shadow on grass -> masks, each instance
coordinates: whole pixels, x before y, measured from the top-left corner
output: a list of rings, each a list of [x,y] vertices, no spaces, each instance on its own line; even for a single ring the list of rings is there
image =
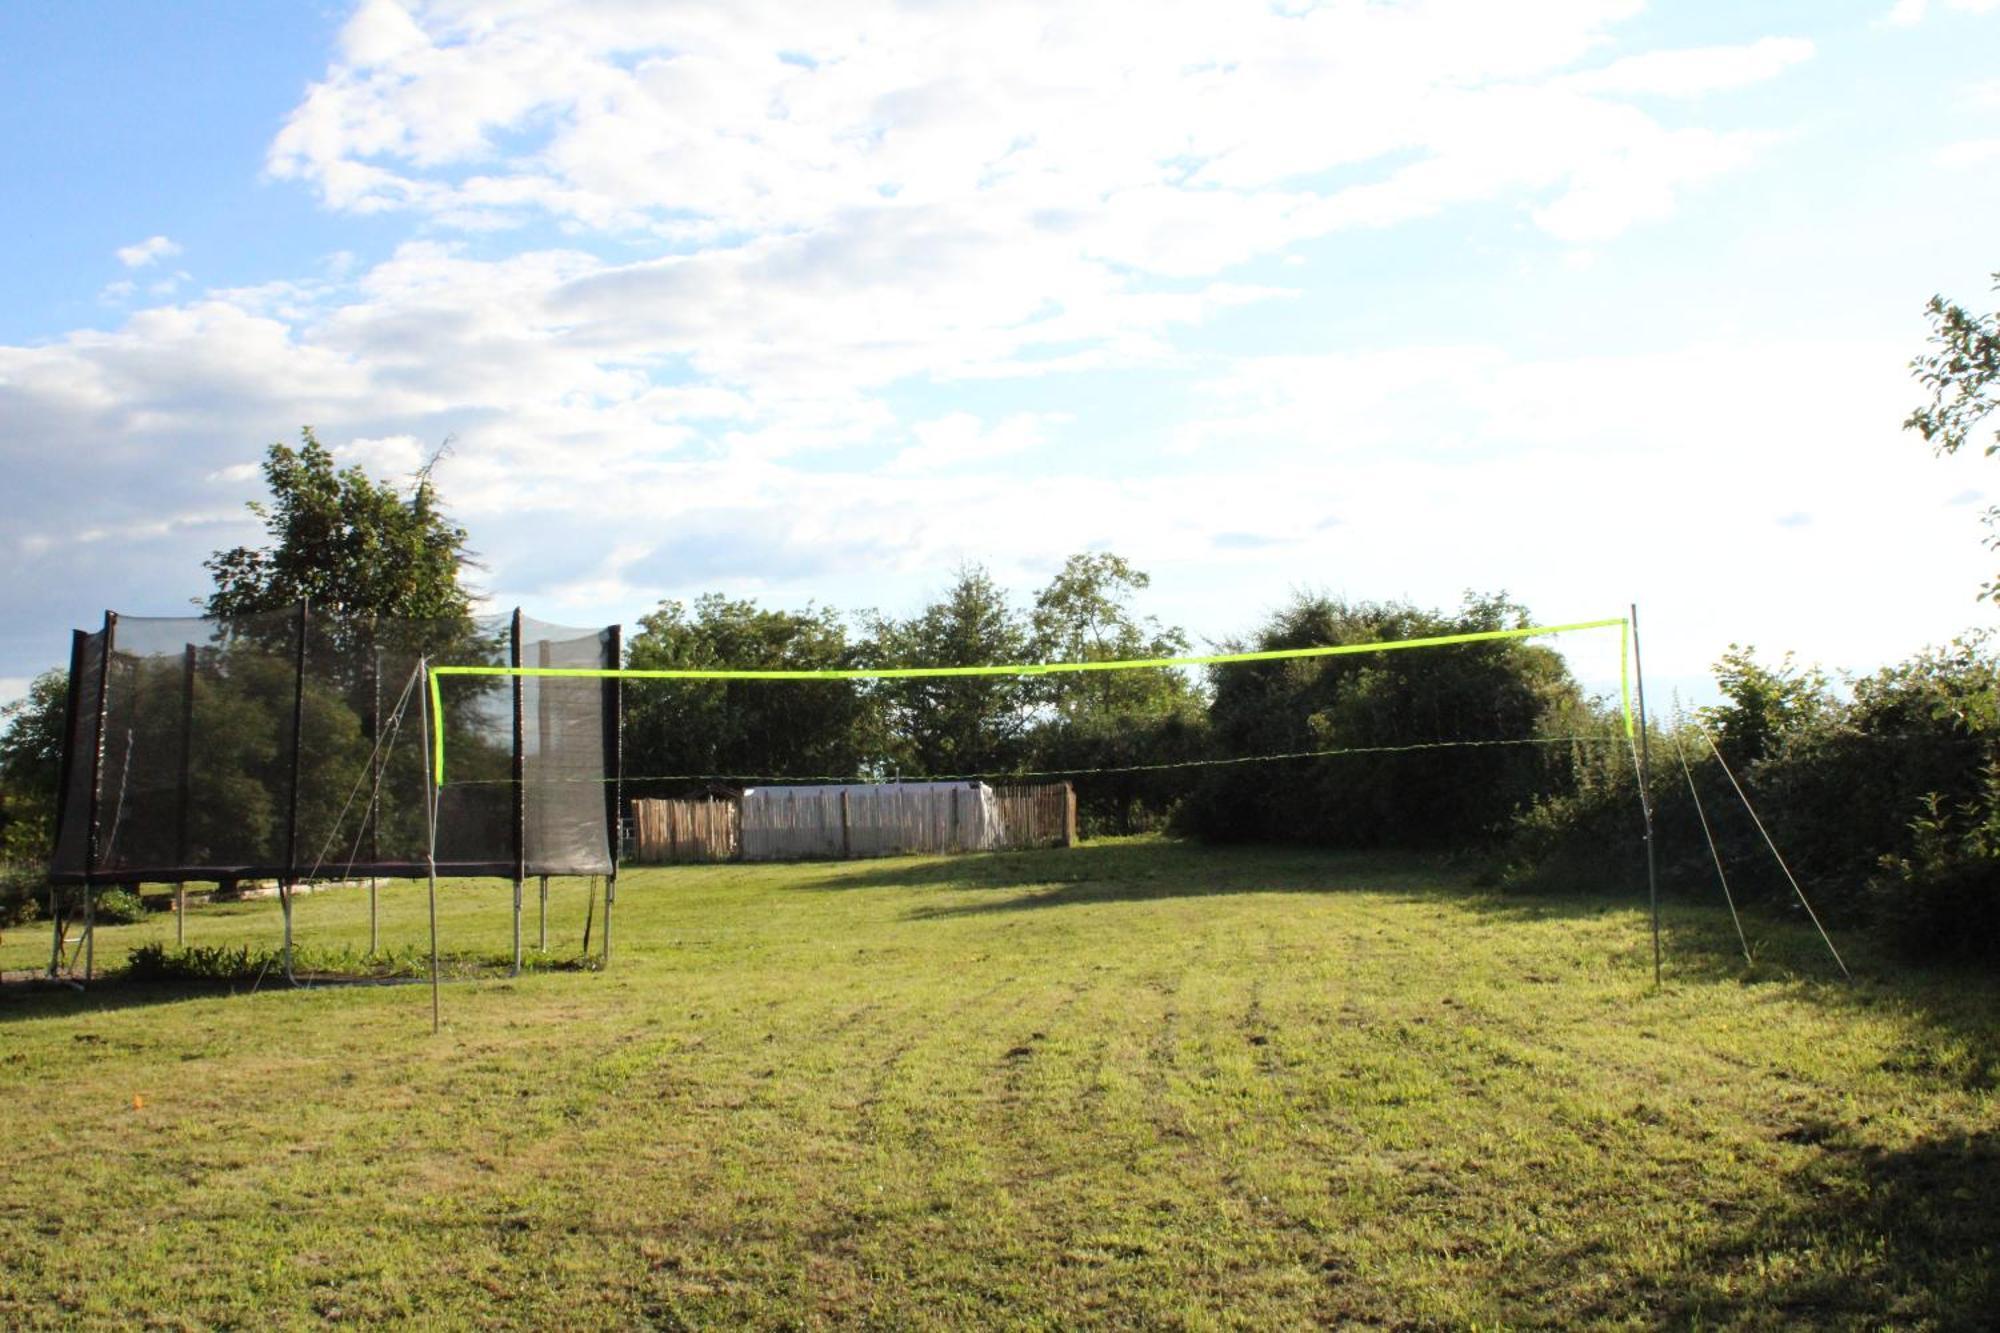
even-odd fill
[[[122,969],[88,982],[36,980],[10,982],[0,988],[0,1024],[271,992],[426,986],[431,982],[427,967],[419,971],[387,961],[373,970],[300,967],[289,981],[277,962],[230,975],[155,976]],[[511,960],[500,955],[442,955],[440,983],[448,985],[512,979]],[[598,971],[601,963],[594,957],[530,957],[521,975],[522,979],[546,973]],[[263,961],[251,955],[253,965]]]
[[[2000,1211],[1991,1206],[2000,1193],[2000,1138],[1987,1131],[1929,1138],[1893,1152],[1853,1140],[1842,1127],[1807,1122],[1784,1131],[1782,1137],[1812,1149],[1811,1159],[1787,1176],[1783,1204],[1733,1226],[1721,1240],[1692,1256],[1684,1271],[1657,1293],[1655,1309],[1673,1324],[1729,1326],[1775,1315],[1800,1326],[1990,1328],[2000,1307]]]
[[[835,892],[859,889],[952,890],[951,899],[913,904],[903,914],[911,922],[976,917],[1083,906],[1250,893],[1381,893],[1402,901],[1447,903],[1483,916],[1526,921],[1577,920],[1648,909],[1642,882],[1602,893],[1506,892],[1477,883],[1480,866],[1465,860],[1400,852],[1362,852],[1304,847],[1219,845],[1148,837],[1085,843],[1073,847],[956,856],[877,860],[819,867],[802,877],[800,892]],[[1823,1003],[1858,1009],[1898,1008],[1927,1030],[1909,1049],[1905,1064],[1974,1090],[2000,1086],[2000,980],[1967,967],[1914,965],[1872,946],[1855,930],[1828,923],[1856,980],[1845,983],[1825,944],[1798,910],[1745,909],[1741,920],[1752,958],[1748,959],[1719,893],[1709,882],[1690,885],[1669,881],[1662,884],[1661,945],[1668,984],[1783,985]],[[1635,965],[1651,968],[1651,938],[1640,932],[1632,942]]]
[[[1364,891],[1471,893],[1471,871],[1446,859],[1403,853],[1350,852],[1308,848],[1220,846],[1189,841],[1150,838],[1082,843],[1073,847],[941,857],[899,858],[854,862],[800,885],[812,891],[895,888],[916,889],[995,890],[993,901],[918,908],[908,914],[914,919],[978,915],[1090,903],[1238,893]]]

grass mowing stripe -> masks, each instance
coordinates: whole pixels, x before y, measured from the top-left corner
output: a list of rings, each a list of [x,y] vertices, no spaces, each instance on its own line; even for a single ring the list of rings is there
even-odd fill
[[[442,1040],[408,989],[280,991],[189,1000],[102,987],[84,996],[7,991],[0,1013],[0,1144],[11,1173],[0,1203],[0,1324],[28,1327],[376,1321],[596,1327],[870,1325],[1242,1327],[1352,1322],[1473,1325],[1882,1323],[1975,1327],[1995,1304],[1996,1081],[2000,1073],[1994,982],[1868,961],[1855,988],[1826,984],[1809,935],[1765,921],[1759,964],[1744,970],[1723,912],[1669,907],[1669,984],[1656,991],[1637,903],[1498,899],[1423,861],[1136,841],[1041,853],[820,865],[631,870],[620,887],[620,959],[609,974],[546,973],[450,990]],[[446,922],[480,948],[508,938],[505,886],[447,884]],[[333,947],[366,941],[365,893],[333,890],[301,901],[309,938]],[[274,904],[203,907],[188,924],[198,941],[276,940]],[[385,939],[421,935],[421,893],[385,892]],[[164,916],[99,937],[104,959],[173,932]],[[583,888],[558,885],[562,939],[581,935]]]

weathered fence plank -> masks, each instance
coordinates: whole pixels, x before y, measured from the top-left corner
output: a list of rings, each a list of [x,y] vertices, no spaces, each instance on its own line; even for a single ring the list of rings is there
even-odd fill
[[[730,861],[740,856],[740,811],[735,800],[633,800],[632,807],[636,861],[647,863]]]
[[[1076,801],[1070,783],[984,787],[980,784],[935,784],[763,789],[747,815],[740,799],[634,800],[631,804],[636,861],[650,863],[833,858],[1073,845],[1076,840]]]

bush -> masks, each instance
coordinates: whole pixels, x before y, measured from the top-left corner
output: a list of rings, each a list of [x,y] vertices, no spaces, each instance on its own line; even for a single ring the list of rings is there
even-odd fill
[[[1180,830],[1217,841],[1288,841],[1356,848],[1456,849],[1492,845],[1533,804],[1571,791],[1570,762],[1534,738],[1568,733],[1591,712],[1561,657],[1547,647],[1517,640],[1477,642],[1419,652],[1366,653],[1229,666],[1215,671],[1209,719],[1215,750],[1225,756],[1293,754],[1289,762],[1208,769],[1176,816]],[[1353,603],[1304,595],[1270,621],[1254,640],[1256,650],[1373,643],[1526,627],[1527,611],[1503,598],[1469,595],[1459,612],[1446,614],[1397,603]]]
[[[158,942],[142,945],[130,953],[123,976],[138,984],[213,986],[285,982],[284,957],[282,949],[220,946],[170,947]],[[304,978],[343,978],[355,980],[420,979],[429,975],[429,952],[415,944],[382,954],[366,956],[352,948],[300,947],[294,953],[294,973]],[[448,953],[440,956],[441,972],[451,978],[499,974],[511,966],[508,954]],[[595,957],[571,957],[531,954],[524,960],[524,972],[595,970],[600,965]]]
[[[132,924],[144,919],[147,914],[147,910],[139,894],[128,888],[116,887],[98,892],[95,899],[94,920],[99,924]]]
[[[221,983],[252,982],[272,974],[283,977],[283,957],[280,951],[266,948],[253,951],[249,946],[199,946],[170,950],[166,945],[155,942],[140,946],[129,955],[124,974],[129,980],[145,983]]]
[[[45,874],[39,867],[17,864],[0,864],[0,927],[25,924],[41,918],[46,905],[48,891]]]
[[[1768,669],[1734,646],[1716,668],[1725,703],[1700,715],[1805,891],[1835,934],[1867,929],[1910,955],[2000,961],[2000,667],[1983,636],[1972,636],[1853,681],[1851,698],[1837,698],[1819,672],[1785,663]],[[1617,892],[1644,862],[1630,752],[1599,745],[1600,754],[1576,757],[1572,786],[1543,797],[1514,821],[1499,879],[1508,888]],[[1684,723],[1652,734],[1650,790],[1654,807],[1655,848],[1662,886],[1714,884],[1709,847],[1689,789],[1695,788],[1738,902],[1795,912],[1794,896],[1700,729]]]
[[[1925,794],[1920,815],[1911,824],[1913,847],[1908,855],[1883,855],[1879,874],[1869,885],[1877,917],[1892,944],[1916,956],[1990,963],[2000,959],[2000,763],[1988,767],[1982,799],[1950,809],[1936,792]]]

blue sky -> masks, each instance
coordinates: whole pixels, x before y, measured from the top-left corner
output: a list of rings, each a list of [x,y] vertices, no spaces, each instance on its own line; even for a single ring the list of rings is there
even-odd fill
[[[1643,610],[1656,680],[1690,692],[1730,641],[1864,670],[1993,619],[1973,598],[1995,558],[1979,545],[1992,462],[1932,459],[1902,430],[1931,292],[1990,309],[2000,256],[2000,5],[1993,0],[1646,6],[1632,0],[1296,5],[371,4],[14,6],[0,9],[0,556],[0,697],[65,656],[68,629],[120,612],[173,615],[205,592],[204,555],[258,535],[246,512],[263,446],[309,422],[346,457],[393,478],[450,435],[439,483],[484,560],[476,580],[494,603],[573,623],[632,622],[659,600],[717,589],[774,603],[911,610],[971,559],[1026,595],[1075,550],[1113,548],[1154,574],[1145,609],[1209,642],[1248,631],[1296,588],[1451,605],[1465,589],[1506,589],[1551,621]]]

